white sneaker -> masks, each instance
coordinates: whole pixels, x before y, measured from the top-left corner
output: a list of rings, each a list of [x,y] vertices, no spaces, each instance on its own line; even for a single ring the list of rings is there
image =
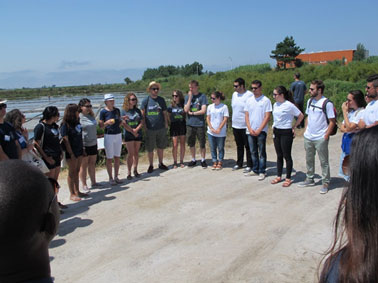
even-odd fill
[[[248,177],[251,176],[258,176],[258,173],[253,172],[255,171],[249,171],[251,172],[244,173],[244,176]]]
[[[258,180],[261,181],[265,179],[266,175],[265,173],[260,173],[259,176]]]

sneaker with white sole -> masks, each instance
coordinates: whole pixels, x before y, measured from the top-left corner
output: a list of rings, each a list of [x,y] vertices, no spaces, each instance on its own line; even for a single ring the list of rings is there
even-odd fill
[[[259,176],[258,180],[261,181],[265,179],[266,175],[265,173],[260,173]]]
[[[326,194],[327,193],[329,189],[328,190],[328,185],[324,184],[320,190],[320,192],[319,190],[320,194]]]
[[[232,171],[238,170],[242,168],[238,165],[235,165],[232,169]]]
[[[314,180],[312,179],[307,179],[306,177],[306,180],[302,182],[301,181],[298,185],[298,187],[305,187],[314,186],[315,184]]]
[[[253,171],[249,171],[251,172],[244,173],[244,176],[248,177],[251,176],[258,176],[259,174]]]
[[[252,171],[252,168],[250,167],[246,167],[245,169],[244,167],[243,173],[248,173]]]

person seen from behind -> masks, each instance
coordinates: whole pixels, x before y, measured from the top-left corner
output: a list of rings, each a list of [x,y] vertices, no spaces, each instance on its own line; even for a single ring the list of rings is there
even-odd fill
[[[304,97],[307,90],[306,84],[301,80],[300,79],[300,72],[299,74],[298,72],[294,74],[294,82],[291,84],[290,89],[293,94],[294,102],[298,109],[304,114]],[[304,118],[301,123],[297,126],[299,130],[299,128],[304,128]]]
[[[342,195],[338,208],[334,225],[334,238],[332,244],[325,257],[320,276],[319,283],[354,282],[378,282],[378,274],[377,270],[378,262],[378,244],[377,240],[378,230],[378,192],[377,188],[378,180],[377,170],[378,166],[378,149],[377,145],[378,135],[378,125],[373,127],[363,130],[355,134],[352,141],[350,157],[350,180]]]

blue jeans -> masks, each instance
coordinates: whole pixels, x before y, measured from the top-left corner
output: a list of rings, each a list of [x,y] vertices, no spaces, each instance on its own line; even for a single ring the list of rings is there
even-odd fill
[[[224,146],[226,137],[217,137],[212,135],[208,133],[208,139],[210,147],[212,159],[213,162],[217,162],[218,161],[223,162],[224,156]],[[217,158],[218,154],[219,151],[219,159]]]
[[[266,168],[266,158],[267,160],[266,151],[266,140],[267,134],[263,131],[257,136],[248,135],[248,141],[251,152],[252,166],[252,171],[258,174],[263,173],[265,174]]]

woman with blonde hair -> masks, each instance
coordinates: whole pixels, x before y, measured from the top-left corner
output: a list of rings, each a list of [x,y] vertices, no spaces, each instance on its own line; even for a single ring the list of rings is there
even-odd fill
[[[178,145],[180,142],[180,166],[181,168],[185,167],[184,162],[185,151],[186,129],[185,115],[184,106],[184,98],[183,93],[179,90],[175,90],[172,95],[172,99],[171,106],[167,108],[167,112],[171,114],[168,115],[168,120],[170,124],[170,135],[172,138],[173,147],[172,148],[172,154],[174,161],[173,167],[175,170],[178,166],[177,161]]]
[[[140,110],[137,106],[138,102],[137,96],[131,92],[125,96],[123,105],[121,113],[122,118],[125,120],[125,138],[126,146],[128,154],[127,159],[127,166],[128,170],[127,181],[132,179],[131,173],[133,166],[134,170],[134,177],[141,177],[137,170],[139,158],[139,151],[142,139],[143,116]]]

